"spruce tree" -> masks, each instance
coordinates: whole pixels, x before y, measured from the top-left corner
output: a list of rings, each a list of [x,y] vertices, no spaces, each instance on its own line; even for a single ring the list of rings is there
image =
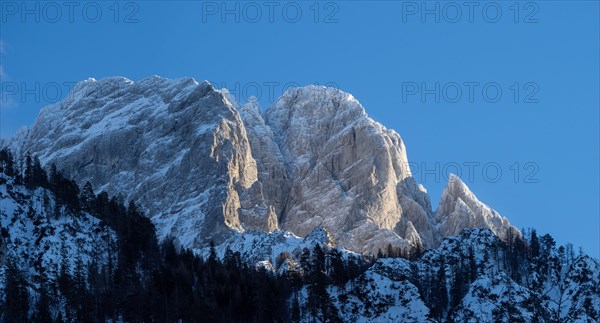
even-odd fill
[[[442,260],[435,277],[435,280],[433,286],[431,298],[432,304],[432,313],[435,317],[439,319],[443,318],[443,315],[447,308],[448,302],[448,294],[446,282],[446,277],[445,262]]]
[[[38,157],[34,157],[32,160],[32,174],[35,187],[40,187],[49,188],[49,184],[46,172],[45,171],[42,167]]]
[[[4,308],[4,313],[3,317],[5,322],[28,322],[29,320],[28,314],[29,310],[29,296],[25,280],[21,273],[11,259],[9,258],[6,266],[5,277],[5,289],[4,293],[5,297]]]
[[[0,172],[1,172],[9,176],[14,176],[15,172],[14,167],[14,160],[12,155],[10,151],[4,148],[0,150]]]
[[[533,259],[534,259],[539,256],[540,252],[540,246],[536,231],[537,230],[533,229],[531,231],[530,243],[531,255]]]
[[[52,322],[52,319],[50,311],[49,298],[45,285],[41,285],[39,292],[39,296],[37,301],[35,310],[34,315],[34,322]]]
[[[80,195],[81,206],[84,211],[88,212],[92,212],[93,210],[93,204],[96,196],[95,196],[92,185],[88,180],[84,185]]]
[[[464,278],[468,278],[468,272],[465,271],[462,266],[458,265],[454,265],[452,271],[453,275],[452,276],[452,283],[450,293],[451,297],[450,302],[451,300],[450,307],[453,308],[458,306],[466,292],[466,286],[468,286],[467,282]]]
[[[300,257],[300,266],[301,266],[305,281],[308,280],[308,276],[310,275],[311,265],[311,253],[309,249],[307,248],[303,248],[302,253]]]
[[[292,300],[291,313],[291,318],[292,322],[300,322],[301,318],[301,312],[298,299],[298,296],[296,292],[294,292],[294,296]]]
[[[211,240],[210,243],[210,248],[208,260],[208,264],[213,271],[214,271],[218,263],[218,258],[216,252],[215,245],[213,240]]]
[[[35,180],[31,156],[27,153],[25,161],[24,180],[24,184],[26,188],[31,190],[35,188]]]
[[[347,280],[347,274],[341,252],[336,248],[332,248],[327,255],[329,255],[330,271],[331,272],[330,276],[334,283],[338,288],[342,288]]]

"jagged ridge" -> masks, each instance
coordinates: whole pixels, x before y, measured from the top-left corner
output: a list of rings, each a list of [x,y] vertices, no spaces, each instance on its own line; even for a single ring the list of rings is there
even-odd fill
[[[81,183],[89,181],[99,190],[106,190],[138,202],[156,225],[161,238],[172,235],[181,246],[199,248],[214,240],[220,243],[236,232],[286,230],[303,237],[320,225],[328,228],[341,246],[354,251],[373,254],[389,245],[401,248],[437,246],[443,237],[454,234],[464,227],[486,226],[501,235],[511,228],[509,223],[470,194],[444,196],[437,212],[433,213],[426,191],[411,175],[404,145],[399,135],[369,118],[364,109],[354,97],[337,89],[312,86],[290,89],[263,113],[254,100],[241,106],[224,90],[216,90],[206,81],[199,83],[190,78],[171,80],[154,76],[135,83],[124,78],[110,78],[98,81],[91,79],[81,82],[64,101],[43,109],[33,127],[1,145],[13,147],[15,151],[35,155],[46,164],[57,163],[65,174]],[[455,192],[452,177],[446,192]],[[455,207],[461,201],[471,208]]]

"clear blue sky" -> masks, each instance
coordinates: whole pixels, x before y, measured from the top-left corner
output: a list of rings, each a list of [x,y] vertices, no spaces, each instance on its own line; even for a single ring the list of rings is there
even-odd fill
[[[376,2],[358,1],[330,3],[326,2],[227,2],[106,2],[78,3],[70,8],[62,2],[43,3],[2,1],[0,11],[2,98],[0,134],[8,137],[20,127],[32,123],[41,107],[67,94],[72,83],[90,77],[125,76],[135,81],[154,74],[173,78],[189,76],[233,89],[241,100],[260,91],[259,101],[265,106],[289,84],[331,84],[355,95],[373,118],[398,131],[404,139],[410,160],[420,167],[414,174],[428,189],[436,206],[448,172],[457,172],[452,163],[460,165],[463,178],[479,198],[500,212],[518,227],[532,227],[555,236],[560,244],[569,242],[600,258],[599,187],[599,9],[597,1],[562,1],[523,3],[514,8],[513,2],[483,2],[469,9],[461,2]],[[438,162],[440,178],[422,171],[423,167],[434,170]],[[466,179],[470,162],[475,163],[473,181]],[[502,169],[502,177],[493,183],[497,168]]]

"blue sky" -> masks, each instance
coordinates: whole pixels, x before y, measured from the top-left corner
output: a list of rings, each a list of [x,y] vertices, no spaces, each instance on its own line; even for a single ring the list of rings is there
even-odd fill
[[[1,78],[0,134],[5,137],[33,122],[41,107],[66,96],[73,83],[90,77],[125,76],[135,81],[154,74],[173,78],[189,76],[232,89],[241,101],[254,94],[265,107],[287,87],[297,84],[328,84],[351,93],[363,104],[370,116],[402,135],[417,178],[429,191],[436,206],[448,172],[459,173],[478,197],[519,227],[535,227],[539,232],[552,234],[561,243],[569,242],[600,258],[599,159],[599,10],[597,1],[520,2],[482,2],[470,8],[462,2],[362,1],[338,2],[118,2],[77,2],[70,8],[62,2],[3,2],[0,9]]]

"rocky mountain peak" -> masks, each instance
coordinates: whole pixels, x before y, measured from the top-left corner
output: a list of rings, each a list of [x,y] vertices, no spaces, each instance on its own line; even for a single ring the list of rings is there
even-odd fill
[[[465,228],[488,228],[502,239],[506,238],[510,234],[519,234],[519,230],[512,226],[505,217],[500,216],[497,212],[478,200],[477,198],[460,178],[454,174],[450,174],[447,185],[443,191],[441,200],[436,211],[436,219],[439,224],[442,236],[451,236],[459,234]]]
[[[192,78],[170,79],[152,76],[136,82],[120,77],[81,81],[67,99],[43,109],[33,126],[10,142],[2,142],[3,146],[20,146],[14,150],[38,156],[43,164],[56,163],[64,174],[82,184],[89,180],[97,191],[105,190],[136,201],[157,226],[159,237],[174,236],[181,247],[200,248],[210,240],[223,241],[236,231],[259,230],[271,232],[282,228],[302,237],[325,226],[336,244],[353,251],[374,254],[389,247],[409,248],[418,244],[428,248],[437,246],[443,237],[455,234],[465,227],[488,227],[500,235],[505,235],[508,221],[480,202],[457,177],[451,176],[437,211],[433,214],[426,189],[412,178],[403,141],[398,134],[368,117],[362,105],[351,95],[334,88],[310,86],[289,89],[268,109],[261,111],[256,99],[241,105],[227,89],[216,90],[208,81],[198,82]]]

